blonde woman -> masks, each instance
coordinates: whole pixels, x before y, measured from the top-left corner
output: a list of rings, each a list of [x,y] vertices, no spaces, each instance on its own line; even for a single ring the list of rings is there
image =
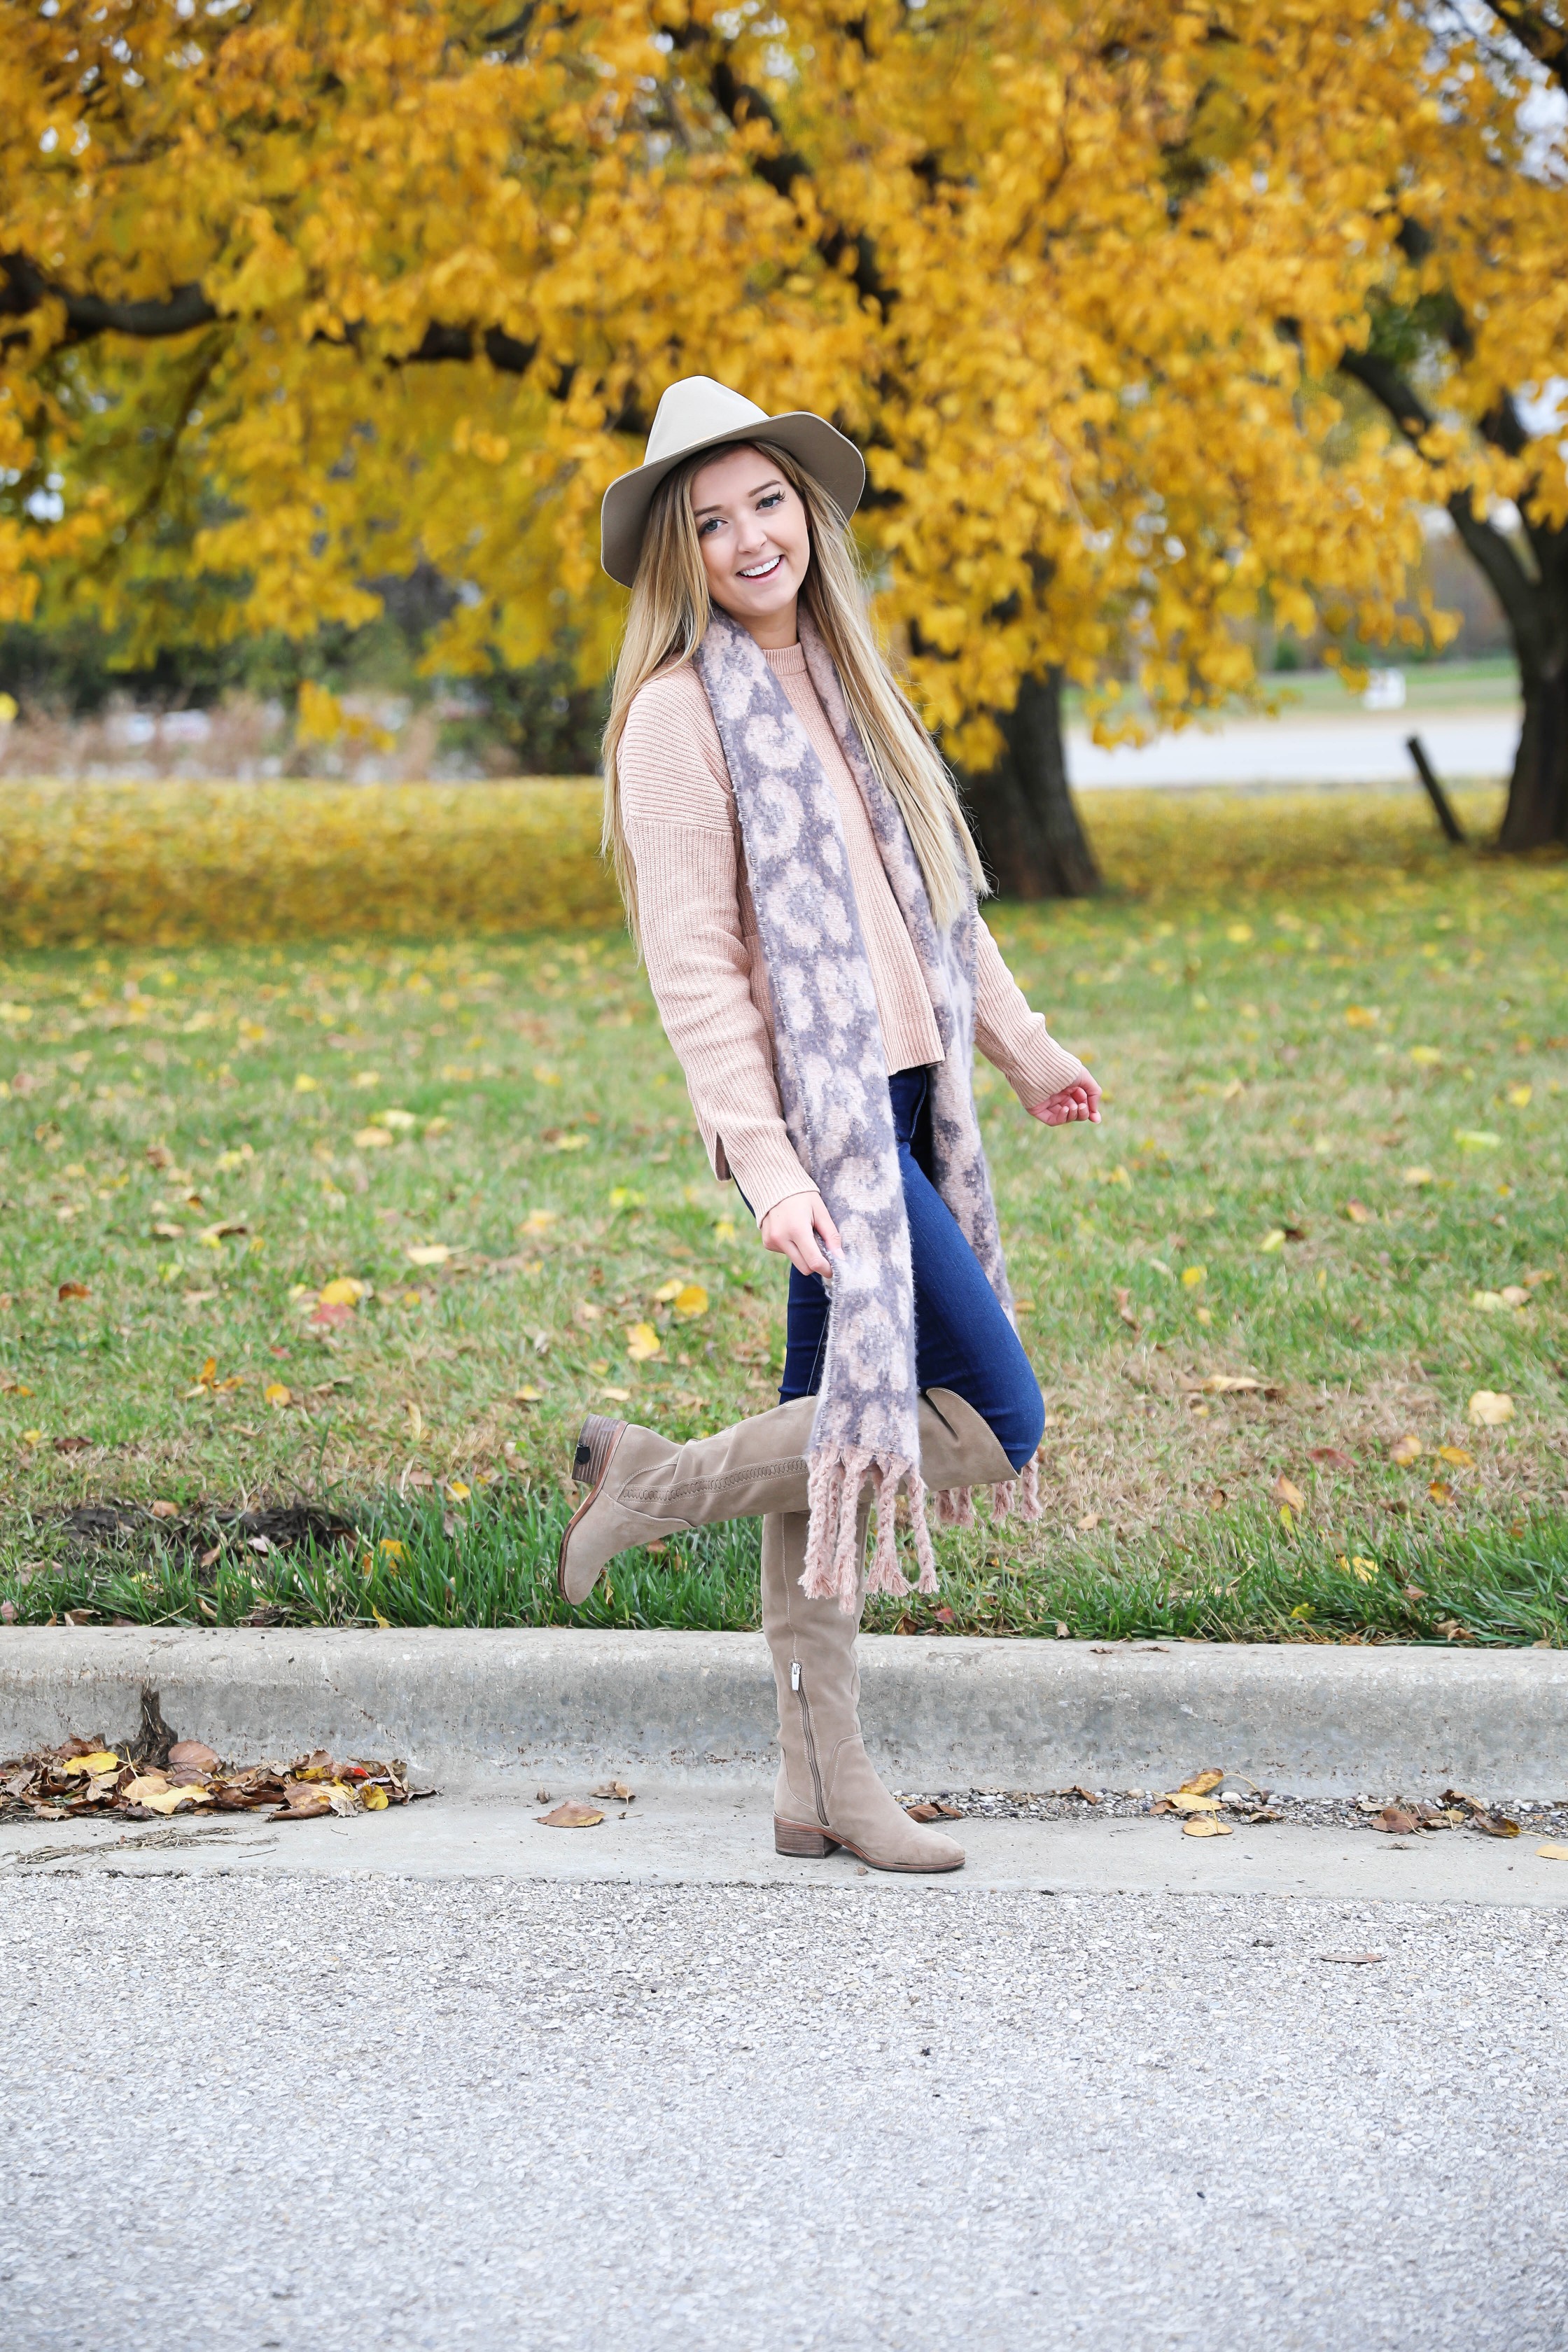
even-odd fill
[[[975,1486],[1034,1517],[1043,1400],[1016,1331],[972,1095],[971,1052],[977,1044],[1045,1125],[1100,1118],[1097,1083],[1028,1008],[975,909],[982,868],[944,764],[877,647],[847,525],[865,485],[859,453],[823,418],[766,412],[708,378],[672,383],[660,400],[643,465],[610,486],[602,514],[604,567],[632,593],[605,745],[606,843],[716,1176],[733,1178],[768,1247],[790,1260],[786,1351],[778,1406],[710,1437],[679,1445],[644,1427],[590,1415],[578,1442],[574,1475],[585,1492],[561,1544],[560,1589],[579,1605],[616,1553],[699,1524],[763,1515],[762,1615],[775,1672],[783,1758],[773,1797],[778,1851],[816,1856],[842,1845],[879,1868],[925,1873],[962,1866],[962,1847],[910,1821],[875,1776],[859,1737],[855,1642],[866,1591],[908,1591],[895,1548],[895,1497],[902,1491],[922,1591],[936,1589],[924,1507],[966,1521]],[[868,1574],[864,1548],[873,1500],[879,1527]]]

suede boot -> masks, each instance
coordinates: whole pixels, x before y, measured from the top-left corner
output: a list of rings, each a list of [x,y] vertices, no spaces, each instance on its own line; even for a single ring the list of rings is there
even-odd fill
[[[574,1465],[574,1478],[587,1490],[563,1533],[558,1560],[558,1589],[572,1606],[582,1605],[610,1559],[621,1551],[690,1528],[775,1511],[805,1511],[807,1495],[807,1447],[817,1399],[809,1395],[742,1422],[710,1437],[679,1444],[643,1426],[590,1414],[582,1428]]]
[[[964,1852],[954,1841],[913,1822],[879,1780],[866,1754],[858,1720],[859,1677],[855,1650],[860,1612],[846,1613],[836,1600],[807,1600],[799,1588],[809,1522],[805,1512],[770,1514],[763,1522],[762,1616],[774,1671],[783,1758],[774,1790],[774,1848],[782,1853],[817,1858],[842,1845],[873,1868],[909,1873],[943,1872],[963,1867]]]
[[[953,1391],[936,1387],[922,1392],[920,1415],[922,1478],[928,1491],[984,1486],[1011,1481],[1018,1475],[994,1434],[979,1412]]]

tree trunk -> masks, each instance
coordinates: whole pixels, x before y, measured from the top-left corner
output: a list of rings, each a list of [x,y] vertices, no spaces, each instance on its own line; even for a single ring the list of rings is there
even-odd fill
[[[1055,667],[1023,682],[1015,710],[996,717],[1005,745],[1001,760],[984,775],[963,777],[964,796],[984,859],[1001,895],[1026,900],[1091,896],[1102,888],[1102,878],[1079,819],[1068,779],[1062,723],[1062,673]]]
[[[1498,847],[1505,852],[1521,852],[1568,842],[1568,670],[1562,666],[1546,672],[1521,658],[1521,682],[1525,709]]]

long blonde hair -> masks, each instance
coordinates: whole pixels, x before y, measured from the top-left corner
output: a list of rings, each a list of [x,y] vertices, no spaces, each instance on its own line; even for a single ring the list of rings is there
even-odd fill
[[[959,911],[969,887],[984,894],[985,879],[951,774],[877,644],[869,620],[867,593],[845,516],[821,485],[780,447],[762,438],[750,445],[765,454],[795,489],[807,511],[811,552],[801,597],[833,660],[868,759],[903,814],[937,923],[943,926]],[[621,813],[617,756],[633,698],[651,676],[692,657],[708,626],[711,610],[707,577],[689,493],[691,478],[714,454],[705,450],[673,469],[655,493],[640,552],[604,738],[604,849],[616,873],[634,940],[639,935],[636,875]]]

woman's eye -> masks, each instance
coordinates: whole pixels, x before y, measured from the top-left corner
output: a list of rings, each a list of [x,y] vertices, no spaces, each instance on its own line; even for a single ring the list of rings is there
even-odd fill
[[[784,494],[781,489],[765,495],[759,502],[758,511],[766,511],[782,502]]]
[[[718,527],[718,518],[708,518],[699,524],[699,537],[707,535]]]

